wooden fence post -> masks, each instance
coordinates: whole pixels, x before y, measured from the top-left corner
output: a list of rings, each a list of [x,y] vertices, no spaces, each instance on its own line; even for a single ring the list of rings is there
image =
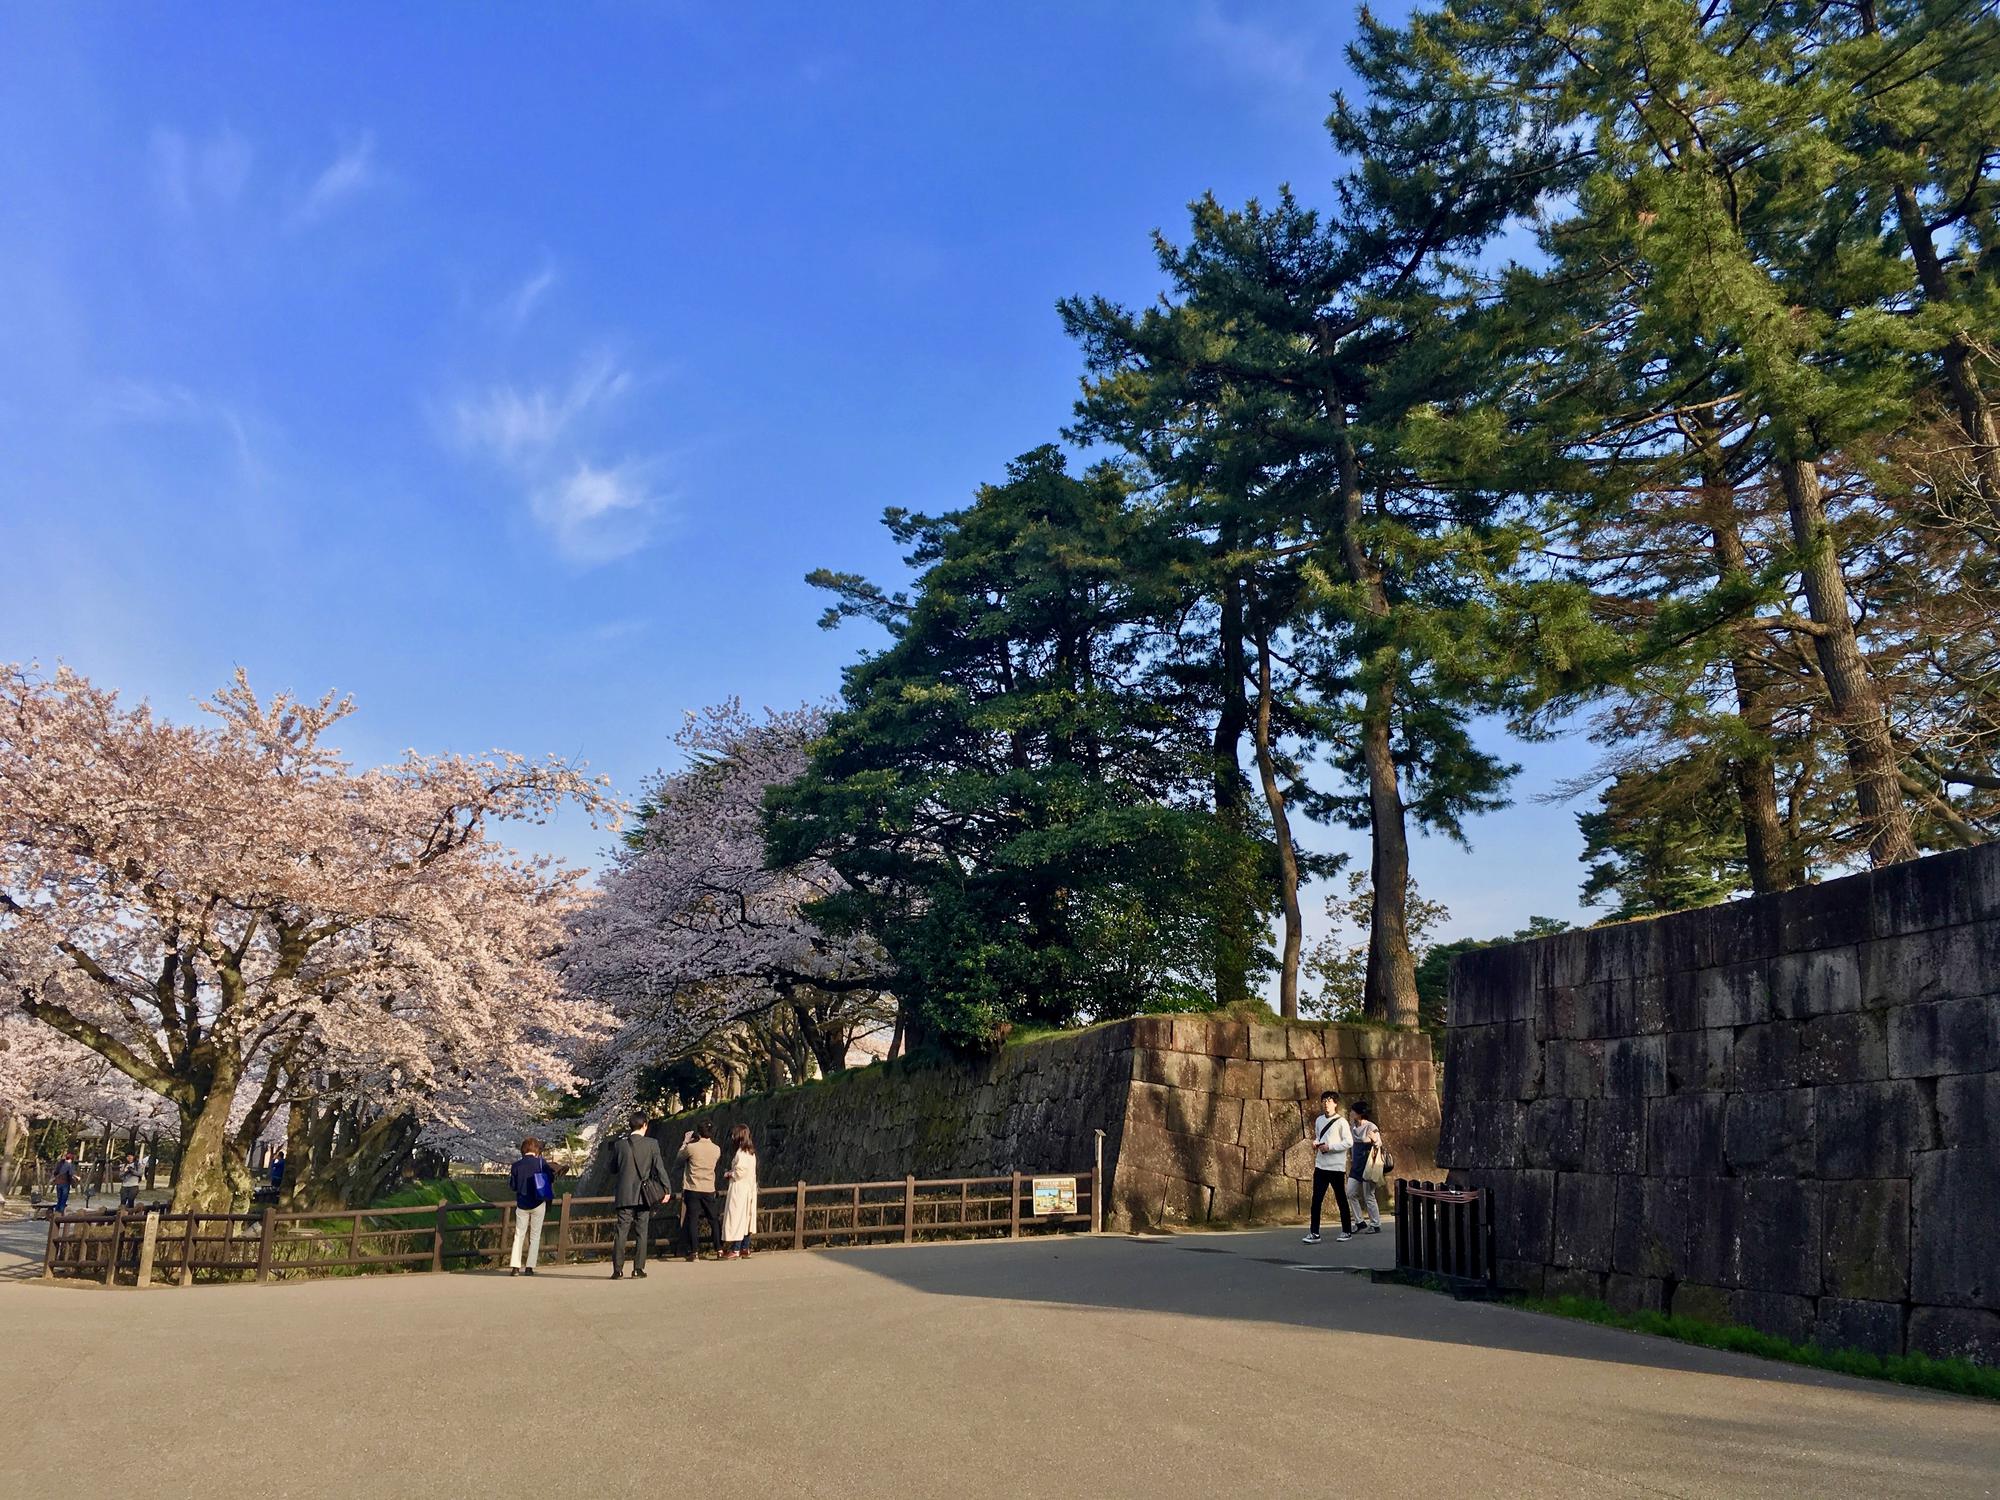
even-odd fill
[[[495,1252],[494,1263],[496,1269],[509,1263],[510,1247],[510,1230],[516,1210],[514,1204],[504,1206],[500,1222],[500,1233]]]
[[[261,1283],[269,1280],[271,1268],[275,1233],[275,1209],[267,1204],[262,1211],[261,1229],[256,1274],[256,1280]]]
[[[906,1245],[913,1241],[913,1230],[915,1195],[914,1191],[915,1179],[913,1175],[906,1174],[905,1178],[903,1240]]]
[[[158,1210],[149,1210],[145,1215],[140,1247],[136,1283],[137,1289],[147,1289],[151,1285],[160,1219]]]
[[[1011,1174],[1010,1209],[1010,1238],[1018,1238],[1020,1234],[1021,1217],[1020,1212],[1020,1189],[1022,1173],[1015,1169]]]
[[[54,1263],[59,1222],[59,1217],[51,1212],[48,1227],[48,1237],[46,1243],[42,1279],[48,1281],[54,1281]]]
[[[806,1182],[799,1180],[796,1184],[794,1202],[794,1225],[793,1248],[802,1250],[805,1245]]]
[[[553,1260],[557,1264],[565,1264],[570,1246],[571,1222],[571,1194],[566,1193],[561,1196],[559,1213],[558,1238]]]
[[[441,1202],[436,1207],[432,1253],[431,1272],[441,1272],[444,1268],[444,1245],[447,1228],[447,1209],[445,1203]]]
[[[116,1286],[118,1261],[122,1246],[122,1238],[125,1215],[122,1207],[113,1216],[111,1237],[103,1281],[104,1286],[111,1287]]]
[[[1094,1162],[1092,1177],[1091,1234],[1098,1234],[1102,1232],[1103,1181],[1103,1154],[1105,1131],[1100,1128],[1095,1131]]]
[[[194,1250],[198,1215],[190,1209],[186,1217],[183,1238],[182,1266],[180,1280],[181,1287],[190,1287],[194,1285]]]

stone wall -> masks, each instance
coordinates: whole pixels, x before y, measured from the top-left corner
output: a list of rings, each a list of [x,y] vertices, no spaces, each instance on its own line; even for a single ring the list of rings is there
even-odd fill
[[[1487,1185],[1495,1193],[1496,1253],[1509,1286],[1742,1323],[1802,1341],[2000,1361],[2000,843],[1766,897],[1467,953],[1453,967],[1440,1158],[1455,1179]]]
[[[1371,1098],[1401,1171],[1420,1176],[1434,1171],[1439,1104],[1429,1042],[1423,1035],[1360,1027],[1179,1016],[1138,1018],[1017,1043],[980,1062],[910,1060],[853,1070],[827,1081],[724,1103],[661,1123],[655,1131],[675,1142],[686,1126],[706,1118],[724,1139],[730,1126],[747,1122],[758,1142],[761,1180],[767,1185],[796,1181],[825,1182],[1088,1170],[1097,1128],[1105,1129],[1106,1227],[1297,1218],[1309,1205],[1311,1156],[1304,1144],[1306,1124],[1324,1087]]]

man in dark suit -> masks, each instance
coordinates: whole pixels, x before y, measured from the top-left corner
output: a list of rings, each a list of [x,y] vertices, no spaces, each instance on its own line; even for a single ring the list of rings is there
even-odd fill
[[[623,1276],[627,1233],[636,1234],[633,1277],[644,1278],[651,1216],[670,1198],[671,1189],[667,1166],[659,1144],[645,1133],[650,1120],[644,1111],[634,1111],[628,1119],[629,1133],[614,1138],[609,1144],[608,1167],[616,1214],[612,1250],[613,1280]]]

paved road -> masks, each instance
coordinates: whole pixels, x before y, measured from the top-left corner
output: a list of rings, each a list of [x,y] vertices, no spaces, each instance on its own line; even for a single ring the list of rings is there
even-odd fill
[[[1305,1248],[1292,1230],[1240,1234],[766,1254],[745,1264],[658,1265],[645,1282],[610,1283],[601,1269],[550,1270],[532,1281],[480,1274],[140,1292],[0,1283],[0,1402],[35,1438],[0,1475],[0,1497],[116,1493],[288,1496],[379,1494],[912,1497],[1398,1495],[1521,1496],[1988,1496],[2000,1488],[2000,1407],[1858,1382],[1398,1288],[1330,1268],[1386,1261],[1389,1237]]]

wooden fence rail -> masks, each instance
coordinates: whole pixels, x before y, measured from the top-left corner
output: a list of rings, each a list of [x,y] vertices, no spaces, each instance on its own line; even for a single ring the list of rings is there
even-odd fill
[[[208,1214],[111,1212],[64,1215],[50,1219],[42,1277],[148,1286],[161,1279],[187,1287],[199,1280],[269,1281],[308,1276],[401,1270],[440,1271],[508,1263],[518,1210],[511,1200],[372,1209]],[[1096,1230],[1102,1221],[1096,1172],[1076,1172],[1073,1211],[1036,1213],[1031,1174],[830,1184],[798,1183],[760,1188],[752,1247],[797,1249]],[[540,1260],[549,1265],[608,1257],[614,1232],[614,1199],[563,1195],[549,1206],[541,1232]],[[678,1200],[648,1222],[649,1248],[664,1250],[680,1208]]]

